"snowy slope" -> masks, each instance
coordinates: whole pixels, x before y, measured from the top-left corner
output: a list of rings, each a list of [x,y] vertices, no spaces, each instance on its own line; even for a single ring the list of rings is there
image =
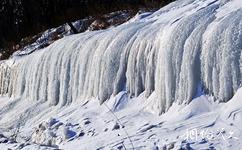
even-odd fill
[[[16,56],[0,64],[0,93],[3,97],[0,106],[0,132],[10,134],[17,126],[21,126],[21,137],[28,137],[33,133],[29,141],[40,144],[51,145],[56,145],[62,148],[67,149],[76,144],[82,149],[92,146],[93,149],[102,147],[108,149],[112,147],[124,146],[133,147],[137,145],[137,149],[146,149],[155,142],[161,147],[165,144],[177,146],[186,146],[191,145],[196,148],[207,148],[212,146],[220,149],[224,147],[236,149],[240,143],[237,137],[241,138],[241,108],[240,100],[241,90],[237,91],[241,85],[242,13],[242,0],[179,0],[151,14],[147,13],[138,15],[126,23],[116,27],[98,31],[87,32],[63,38],[44,49],[22,57]],[[233,131],[237,134],[235,139],[230,137],[225,145],[221,136],[213,139],[198,139],[185,142],[182,136],[190,127],[202,130],[208,129],[213,131],[222,130],[223,135]],[[60,127],[52,127],[51,123],[40,124],[49,119],[51,117],[61,121]],[[125,124],[123,128],[115,129],[116,124]],[[88,124],[82,123],[86,120],[92,119]],[[80,136],[82,129],[85,134]],[[236,92],[238,93],[229,101]],[[32,130],[39,125],[38,129]],[[158,116],[152,113],[163,115]]]

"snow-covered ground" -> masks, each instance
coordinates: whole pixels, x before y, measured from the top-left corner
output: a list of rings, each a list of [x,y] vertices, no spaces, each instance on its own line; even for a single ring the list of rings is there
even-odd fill
[[[241,51],[242,47],[242,0],[179,0],[153,13],[146,13],[136,16],[122,25],[99,31],[89,31],[76,35],[68,36],[55,42],[46,48],[25,56],[14,56],[10,59],[0,63],[0,123],[0,149],[27,149],[123,149],[240,149],[242,134],[242,91],[241,87],[242,61]]]
[[[160,116],[155,115],[145,110],[148,101],[142,93],[138,98],[129,99],[124,91],[103,104],[99,106],[96,99],[91,99],[83,104],[75,103],[60,109],[53,107],[38,111],[38,114],[32,117],[26,122],[24,127],[20,127],[17,138],[18,144],[10,140],[0,144],[1,149],[6,149],[8,148],[17,149],[22,146],[26,149],[54,149],[58,148],[68,150],[78,149],[82,150],[97,149],[155,149],[155,147],[162,149],[174,147],[174,149],[178,149],[182,148],[187,149],[191,148],[196,149],[239,149],[242,145],[241,141],[242,135],[242,123],[241,119],[242,115],[242,89],[240,89],[230,102],[222,103],[214,102],[213,97],[202,96],[195,99],[188,105],[179,105],[174,103],[167,113]],[[21,107],[26,107],[29,103],[25,102],[16,107],[20,109],[11,110],[11,115],[16,115],[22,113]],[[15,128],[10,131],[4,129],[2,133],[8,137],[17,132]],[[6,105],[6,98],[1,98],[1,115]],[[10,116],[6,115],[1,118],[1,121],[8,123]],[[21,116],[17,122],[16,127],[21,123]],[[37,111],[35,109],[24,112],[28,115],[29,111]]]

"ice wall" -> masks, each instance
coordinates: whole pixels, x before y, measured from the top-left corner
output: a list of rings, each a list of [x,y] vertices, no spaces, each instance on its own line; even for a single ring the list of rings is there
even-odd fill
[[[101,31],[88,32],[63,38],[43,50],[37,51],[27,56],[12,58],[15,62],[11,65],[6,62],[0,63],[0,94],[35,101],[43,100],[52,105],[65,106],[75,101],[93,97],[99,97],[101,103],[108,99],[112,94],[116,94],[125,89],[132,96],[137,96],[144,91],[148,98],[154,91],[157,96],[156,109],[161,113],[165,112],[171,106],[174,101],[181,103],[188,103],[198,94],[202,87],[204,93],[213,95],[221,101],[226,101],[230,99],[239,87],[241,83],[242,18],[242,0],[236,0],[226,1],[212,0],[179,0],[148,16],[137,16],[126,23],[120,26]]]

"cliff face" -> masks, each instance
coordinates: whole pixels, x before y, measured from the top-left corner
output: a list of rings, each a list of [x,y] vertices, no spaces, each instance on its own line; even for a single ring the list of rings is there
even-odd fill
[[[64,106],[72,102],[92,97],[98,97],[101,103],[110,98],[111,94],[116,94],[122,91],[127,91],[130,96],[137,96],[145,91],[147,98],[154,92],[158,95],[155,108],[161,113],[165,112],[175,101],[182,103],[188,103],[194,98],[202,93],[211,94],[221,101],[226,101],[230,99],[239,87],[241,83],[241,62],[242,36],[241,31],[242,27],[241,16],[242,9],[236,3],[242,3],[238,0],[226,2],[207,0],[203,2],[190,0],[191,1],[183,0],[171,4],[152,14],[143,15],[137,16],[126,23],[117,27],[105,30],[92,32],[88,32],[63,38],[55,42],[47,48],[23,57],[17,59],[13,57],[11,61],[16,59],[16,61],[11,67],[1,64],[1,81],[0,86],[1,90],[1,94],[6,94],[11,97],[19,97],[22,99],[28,99],[32,101],[44,100],[51,105],[57,105]],[[233,9],[227,11],[228,7]]]

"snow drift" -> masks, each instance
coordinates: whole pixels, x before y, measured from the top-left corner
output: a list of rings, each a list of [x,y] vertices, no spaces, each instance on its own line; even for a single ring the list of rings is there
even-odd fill
[[[21,100],[38,101],[45,101],[51,105],[64,106],[76,101],[93,97],[98,97],[101,103],[108,99],[111,95],[115,95],[122,91],[126,91],[131,96],[137,96],[145,91],[147,98],[154,92],[157,96],[156,102],[150,104],[156,104],[155,108],[161,113],[165,112],[175,101],[179,103],[188,103],[199,94],[203,93],[212,95],[221,101],[228,101],[234,94],[241,84],[241,62],[242,58],[241,54],[242,46],[242,0],[179,0],[154,13],[142,16],[139,16],[120,26],[101,31],[87,32],[76,35],[66,37],[56,42],[44,49],[22,57],[15,57],[0,64],[0,94]]]

